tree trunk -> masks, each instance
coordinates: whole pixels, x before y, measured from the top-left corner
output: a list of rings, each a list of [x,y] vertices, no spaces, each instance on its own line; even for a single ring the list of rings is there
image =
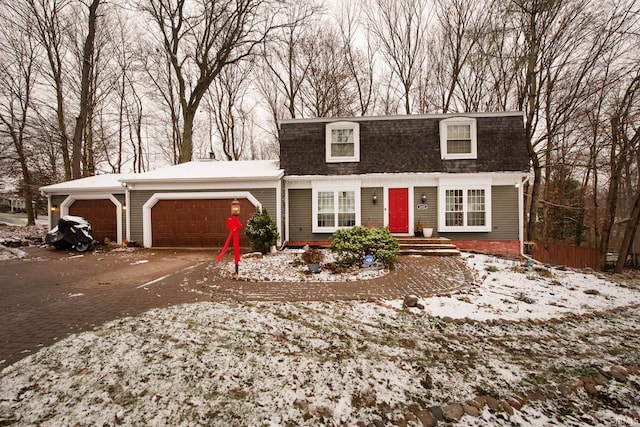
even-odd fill
[[[639,176],[638,189],[635,194],[634,198],[634,202],[631,213],[630,219],[626,226],[623,239],[614,271],[617,273],[621,273],[625,265],[627,258],[636,235],[638,224],[640,220],[640,174]]]
[[[615,220],[615,216],[617,205],[620,176],[622,169],[622,161],[617,158],[617,150],[620,143],[619,138],[620,127],[619,116],[614,116],[611,120],[612,143],[611,147],[610,160],[611,174],[603,217],[603,224],[599,246],[600,254],[601,268],[606,267],[606,254],[609,248],[609,243],[611,231]]]
[[[192,160],[193,148],[193,128],[195,112],[188,108],[184,110],[183,115],[184,127],[183,132],[182,139],[180,143],[180,151],[178,161],[178,163],[183,163],[188,162]]]
[[[88,113],[89,105],[89,99],[90,81],[93,64],[93,58],[96,29],[97,9],[101,0],[93,0],[89,8],[88,31],[83,50],[80,104],[80,110],[76,121],[72,149],[72,160],[71,164],[72,174],[72,179],[76,179],[82,176],[81,164],[82,150],[82,144]]]

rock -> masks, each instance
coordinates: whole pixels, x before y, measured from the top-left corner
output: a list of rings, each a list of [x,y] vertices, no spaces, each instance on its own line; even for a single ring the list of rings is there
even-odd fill
[[[375,427],[385,427],[385,422],[380,419],[374,419],[371,424]]]
[[[423,426],[428,427],[434,427],[437,425],[437,421],[431,411],[427,410],[420,410],[415,412],[418,419],[422,424]]]
[[[510,398],[506,400],[514,409],[520,411],[522,408],[522,404],[518,399],[514,398]]]
[[[442,408],[439,406],[434,406],[430,408],[431,413],[433,416],[437,421],[442,421],[444,418],[444,414]]]
[[[417,296],[413,295],[409,295],[405,296],[403,301],[403,305],[407,307],[416,307],[418,303],[419,300]]]
[[[418,420],[416,416],[412,413],[411,412],[407,412],[404,417],[407,422],[414,422],[414,423]]]
[[[419,310],[424,310],[425,308],[425,306],[423,304],[419,303],[417,305],[416,303],[416,308],[421,309]]]
[[[628,379],[628,375],[623,373],[623,372],[616,370],[613,369],[613,366],[610,371],[610,374],[615,381],[622,383],[626,383]]]
[[[491,396],[484,396],[487,405],[492,411],[496,411],[499,409],[500,405],[497,399],[496,399]]]
[[[263,258],[263,254],[260,252],[250,252],[252,253],[245,254],[241,257],[248,259],[261,259]]]
[[[503,400],[499,402],[501,408],[507,413],[511,416],[513,416],[514,412],[514,411],[510,404],[506,401]]]
[[[480,410],[478,407],[467,404],[463,406],[465,414],[469,415],[473,417],[479,417],[480,415]]]
[[[640,368],[636,365],[630,365],[626,366],[626,368],[629,373],[635,375],[640,375]]]
[[[592,396],[596,396],[598,393],[598,391],[596,387],[596,384],[593,378],[586,376],[582,376],[581,379],[583,383],[583,387],[586,393]]]
[[[479,409],[482,409],[486,403],[486,399],[485,396],[477,396],[472,399],[468,401],[467,402],[468,405],[473,406]]]
[[[441,319],[446,323],[453,323],[454,321],[455,320],[451,317],[449,316],[445,316]]]
[[[459,421],[465,413],[464,408],[461,404],[457,403],[453,403],[447,405],[442,408],[443,410],[444,419],[451,422],[454,421]]]

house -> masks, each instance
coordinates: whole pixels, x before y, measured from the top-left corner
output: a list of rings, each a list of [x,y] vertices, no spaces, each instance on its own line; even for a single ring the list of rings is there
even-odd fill
[[[241,221],[245,224],[257,207],[266,209],[279,224],[283,222],[281,218],[281,179],[284,173],[275,161],[251,161],[223,162],[205,160],[189,162],[138,174],[106,174],[61,183],[40,188],[41,192],[48,198],[50,227],[54,226],[60,216],[67,215],[83,216],[89,220],[96,240],[110,239],[121,244],[125,239],[147,247],[217,247],[224,245],[227,235],[225,218],[229,216],[231,200],[238,199],[241,205]],[[248,246],[248,239],[241,233],[241,245]]]
[[[517,255],[521,253],[523,237],[523,184],[529,168],[522,113],[505,112],[378,117],[296,119],[284,120],[280,126],[280,161],[246,161],[224,162],[209,160],[194,161],[139,174],[96,176],[43,187],[40,191],[49,198],[50,227],[64,214],[84,216],[92,223],[96,239],[107,237],[116,242],[134,241],[146,247],[220,247],[227,237],[225,218],[229,216],[230,203],[234,198],[241,202],[241,221],[245,224],[257,208],[265,208],[276,223],[280,237],[278,245],[326,244],[336,229],[357,225],[386,226],[396,236],[411,236],[419,225],[431,225],[438,236],[450,239],[461,249],[474,249],[496,254]],[[244,233],[240,244],[249,246]]]
[[[373,117],[294,119],[282,121],[280,127],[280,166],[284,171],[285,241],[292,245],[328,241],[335,229],[357,225],[385,226],[396,236],[411,236],[419,225],[430,224],[439,236],[450,239],[460,248],[512,255],[521,254],[523,237],[523,183],[528,175],[529,165],[522,113],[505,112]]]

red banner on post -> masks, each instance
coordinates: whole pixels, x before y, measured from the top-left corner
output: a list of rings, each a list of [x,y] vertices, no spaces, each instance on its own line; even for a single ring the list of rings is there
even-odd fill
[[[242,225],[239,220],[237,216],[233,216],[226,219],[226,226],[229,231],[229,234],[227,238],[224,246],[219,254],[216,259],[217,262],[221,262],[220,261],[226,252],[233,238],[234,260],[236,267],[239,263],[240,259],[240,255],[239,236],[238,232],[242,229]],[[237,267],[236,270],[237,273]]]

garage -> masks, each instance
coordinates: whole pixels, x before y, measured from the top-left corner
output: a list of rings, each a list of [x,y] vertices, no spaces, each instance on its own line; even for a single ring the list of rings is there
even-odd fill
[[[117,217],[117,206],[109,199],[89,199],[85,200],[76,200],[69,206],[68,211],[70,215],[83,217],[89,221],[91,225],[94,239],[98,241],[103,241],[107,238],[112,241],[117,241],[118,234]]]
[[[230,206],[233,199],[213,199],[197,198],[195,199],[168,199],[158,200],[151,209],[151,230],[153,247],[223,247],[229,233],[226,227],[226,218],[230,216]],[[241,209],[240,220],[242,224],[246,224],[255,211],[255,207],[248,199],[239,199]],[[250,245],[244,232],[240,232],[240,243],[244,248]]]
[[[68,215],[78,216],[86,218],[91,224],[94,240],[103,241],[106,237],[113,242],[122,243],[125,235],[126,191],[120,181],[128,175],[122,174],[103,174],[64,182],[43,187],[40,190],[42,195],[46,196],[48,200],[49,222],[49,229],[55,227],[61,217]]]

